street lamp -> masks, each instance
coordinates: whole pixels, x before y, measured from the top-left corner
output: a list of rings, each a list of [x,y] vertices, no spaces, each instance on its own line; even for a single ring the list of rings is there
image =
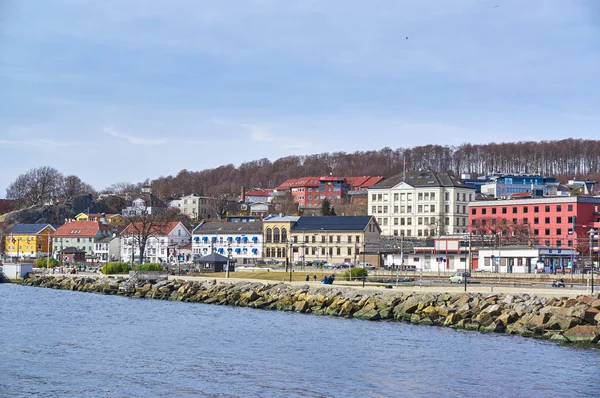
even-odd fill
[[[591,290],[592,296],[594,293],[594,269],[593,248],[593,237],[594,235],[597,231],[594,229],[590,229],[588,233],[589,233],[589,250],[590,254],[591,270]]]

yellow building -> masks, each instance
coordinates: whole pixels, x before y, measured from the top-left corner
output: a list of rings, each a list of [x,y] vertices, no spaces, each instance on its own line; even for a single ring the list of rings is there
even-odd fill
[[[57,228],[49,224],[16,224],[8,233],[5,240],[5,253],[8,257],[17,258],[18,260],[27,259],[34,259],[48,256],[52,251],[52,237]]]
[[[75,218],[76,221],[97,221],[109,226],[115,229],[120,229],[125,227],[128,223],[122,215],[118,214],[91,213],[79,213]]]
[[[336,264],[345,263],[357,264],[366,260],[373,261],[373,254],[379,251],[381,230],[373,216],[338,216],[316,217],[307,216],[299,217],[275,217],[263,219],[264,247],[264,258],[284,262],[324,262]]]

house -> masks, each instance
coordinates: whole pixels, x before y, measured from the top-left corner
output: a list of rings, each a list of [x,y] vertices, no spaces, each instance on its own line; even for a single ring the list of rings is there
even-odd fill
[[[535,174],[511,174],[498,173],[485,176],[486,182],[481,185],[481,193],[490,195],[496,198],[503,199],[509,198],[513,194],[517,193],[528,192],[535,196],[543,196],[548,195],[549,187],[557,185],[556,178],[543,176]]]
[[[196,194],[193,194],[181,197],[181,213],[189,216],[192,220],[205,219],[213,219],[217,217],[215,206],[215,199],[210,197],[203,196]]]
[[[141,196],[133,200],[130,206],[126,207],[122,212],[122,216],[125,217],[137,216],[145,214],[159,214],[165,212],[167,208],[166,204],[152,193],[151,187],[147,186],[143,187]]]
[[[235,260],[238,264],[244,264],[255,263],[262,258],[263,246],[262,222],[202,222],[192,231],[192,253],[195,255],[205,256],[213,253],[217,253],[228,257]]]
[[[258,202],[263,202],[268,203],[272,200],[274,191],[273,189],[253,189],[246,191],[245,187],[242,187],[241,198],[240,196],[240,201],[244,203],[250,204]]]
[[[76,221],[82,221],[86,220],[93,221],[97,221],[109,226],[114,229],[120,229],[124,227],[127,223],[125,218],[119,214],[92,213],[79,213],[75,218]]]
[[[556,270],[557,273],[571,273],[576,265],[575,260],[578,254],[576,250],[564,247],[524,246],[501,246],[489,248],[482,248],[478,250],[479,264],[478,268],[484,271],[500,273],[552,273]]]
[[[195,255],[194,259],[194,263],[198,265],[198,269],[201,273],[210,272],[224,272],[228,270],[231,272],[235,271],[235,265],[233,261],[229,258],[221,255],[217,253],[212,253],[202,257]]]
[[[181,222],[174,222],[157,223],[149,227],[145,227],[140,223],[130,224],[120,233],[121,260],[127,262],[140,262],[140,249],[139,244],[141,239],[147,238],[143,262],[163,263],[168,262],[174,263],[178,260],[179,250],[186,245],[190,243],[190,233]]]
[[[475,189],[466,185],[456,177],[447,173],[439,173],[429,170],[420,170],[401,173],[389,178],[368,188],[368,214],[376,217],[378,223],[382,231],[382,235],[391,236],[424,237],[446,234],[466,233],[468,228],[467,204],[474,199]]]
[[[349,262],[354,264],[367,261],[379,265],[379,255],[381,230],[373,216],[302,216],[298,217],[282,216],[274,216],[263,219],[264,248],[264,258],[277,261],[300,262],[325,261],[331,263]]]
[[[83,261],[94,258],[94,253],[95,243],[101,239],[111,235],[110,228],[106,225],[98,221],[85,220],[81,221],[68,220],[65,224],[59,227],[55,232],[52,239],[53,247],[53,257],[59,260],[76,261]]]
[[[46,257],[52,253],[52,238],[57,228],[49,224],[17,224],[8,231],[5,241],[4,253],[9,257],[21,260],[26,258],[31,259]]]
[[[103,237],[95,241],[94,248],[94,256],[96,260],[102,263],[117,261],[120,261],[121,257],[120,246],[120,238],[113,233],[109,236]]]

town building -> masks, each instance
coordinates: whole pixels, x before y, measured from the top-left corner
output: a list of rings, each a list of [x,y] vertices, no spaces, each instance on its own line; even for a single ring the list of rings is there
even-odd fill
[[[362,261],[367,261],[379,264],[379,255],[375,253],[379,252],[381,231],[373,216],[303,216],[299,217],[285,216],[274,216],[263,219],[263,231],[265,242],[264,259],[282,262],[303,262],[322,261],[332,263],[350,263],[357,264]]]
[[[6,256],[19,260],[28,259],[35,259],[49,256],[52,251],[52,238],[57,228],[49,224],[17,224],[9,230],[5,239],[5,245],[4,252]]]
[[[120,238],[113,233],[113,234],[101,238],[95,241],[94,248],[94,259],[102,263],[117,261],[121,260],[120,242]]]
[[[408,171],[389,178],[368,188],[368,214],[375,217],[384,236],[426,237],[445,234],[467,233],[468,223],[467,204],[474,199],[475,190],[465,184],[455,176],[445,173],[439,173],[429,170],[423,171]]]
[[[263,236],[262,223],[258,222],[202,222],[192,231],[192,255],[206,256],[212,253],[218,253],[236,261],[237,264],[244,264],[255,263],[262,258],[263,246]]]
[[[88,221],[90,220],[80,221],[69,220],[57,229],[54,234],[52,240],[53,257],[58,260],[69,261],[82,261],[93,258],[94,254],[95,243],[101,239],[111,235],[110,228],[106,225],[97,221]]]
[[[499,237],[504,244],[527,243],[525,244],[563,247],[574,247],[578,252],[586,251],[589,246],[590,229],[600,229],[600,197],[570,196],[568,197],[549,197],[525,199],[487,201],[473,202],[469,204],[469,232],[475,235]]]
[[[119,214],[92,213],[79,213],[75,218],[76,221],[83,221],[87,220],[92,221],[97,221],[109,226],[110,228],[115,229],[120,229],[126,226],[127,222],[125,218]]]
[[[540,197],[548,195],[550,191],[555,190],[558,185],[555,177],[549,177],[533,174],[506,174],[498,173],[485,176],[486,181],[481,187],[481,193],[492,196],[498,199],[506,199],[517,193],[530,192],[533,196]]]
[[[193,220],[200,220],[213,219],[217,217],[215,206],[215,199],[210,197],[203,196],[196,194],[193,194],[181,197],[181,213],[188,216]]]
[[[383,181],[383,177],[379,176],[347,177],[325,176],[319,177],[305,177],[287,180],[281,184],[276,189],[276,193],[281,194],[286,192],[290,192],[295,203],[299,204],[301,208],[306,207],[318,207],[325,198],[330,201],[337,200],[347,200],[349,192],[354,191],[363,191],[379,182]]]
[[[120,237],[121,257],[122,261],[139,263],[143,262],[162,263],[173,263],[177,262],[180,249],[190,243],[191,234],[181,222],[163,222],[156,223],[152,226],[145,226],[141,223],[130,224],[121,232]],[[143,261],[140,261],[140,249],[139,244],[140,240],[145,238],[147,239]]]
[[[153,194],[151,187],[146,186],[142,188],[141,196],[135,199],[131,203],[131,205],[123,209],[122,216],[127,217],[138,216],[146,214],[160,214],[166,211],[167,205],[160,199]]]
[[[274,193],[274,189],[252,189],[246,191],[245,187],[242,187],[240,201],[244,203],[250,204],[258,202],[264,202],[268,203],[273,199]]]

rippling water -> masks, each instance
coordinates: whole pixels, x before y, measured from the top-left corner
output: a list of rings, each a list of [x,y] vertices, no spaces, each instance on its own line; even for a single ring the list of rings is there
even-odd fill
[[[600,349],[582,349],[514,336],[492,335],[390,322],[373,322],[221,306],[136,299],[0,284],[0,396],[84,397],[89,396],[130,397],[242,396],[283,397],[374,397],[391,396],[414,397],[504,397],[596,397],[600,396]]]

